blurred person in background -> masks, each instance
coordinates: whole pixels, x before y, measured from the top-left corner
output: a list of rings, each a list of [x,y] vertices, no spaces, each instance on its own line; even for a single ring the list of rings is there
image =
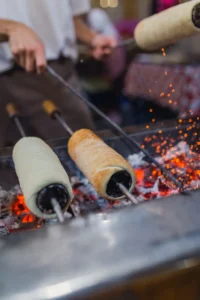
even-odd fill
[[[115,48],[109,57],[105,58],[101,61],[95,61],[91,58],[83,60],[81,60],[77,67],[77,69],[81,77],[82,84],[90,100],[99,107],[114,121],[119,124],[121,124],[122,118],[121,120],[120,105],[121,91],[123,87],[123,75],[125,70],[126,64],[126,54],[124,48]],[[115,26],[110,19],[106,12],[99,8],[95,8],[90,11],[86,17],[88,25],[95,31],[102,35],[109,36],[113,37],[113,39],[119,42],[120,40],[120,36]]]
[[[77,57],[76,38],[91,49],[91,54],[95,59],[100,60],[105,55],[109,55],[117,43],[115,35],[110,36],[89,27],[83,20],[82,16],[90,11],[89,0],[61,0],[57,1],[53,0],[0,0],[0,39],[2,42],[0,48],[0,147],[16,142],[19,137],[5,112],[5,105],[9,102],[14,102],[23,116],[26,124],[27,133],[38,136],[44,139],[57,138],[66,135],[63,129],[55,122],[49,119],[42,110],[42,101],[47,98],[53,100],[63,113],[69,125],[74,130],[79,129],[83,127],[92,128],[93,124],[89,111],[85,104],[63,87],[49,74],[45,70],[47,63],[54,69],[69,83],[78,91],[80,91],[80,87],[74,67]]]

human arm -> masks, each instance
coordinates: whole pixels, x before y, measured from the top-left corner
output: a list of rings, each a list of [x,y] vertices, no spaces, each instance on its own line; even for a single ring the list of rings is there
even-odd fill
[[[22,67],[28,72],[33,72],[36,68],[38,75],[45,69],[46,65],[45,49],[42,42],[36,33],[32,29],[21,23],[10,20],[4,19],[0,19],[0,42],[4,42],[8,41],[11,51],[17,63]]]
[[[117,44],[117,40],[113,37],[100,34],[95,31],[94,31],[85,23],[83,19],[80,15],[76,15],[73,19],[74,21],[74,25],[77,38],[79,40],[90,47],[91,48],[91,52],[94,58],[98,60],[102,58],[104,55],[108,55],[111,54],[112,50],[116,45]]]

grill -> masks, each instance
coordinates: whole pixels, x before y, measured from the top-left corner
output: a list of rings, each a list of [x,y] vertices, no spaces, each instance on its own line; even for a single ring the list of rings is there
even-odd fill
[[[96,108],[75,91],[51,68],[47,67],[48,72],[55,77],[66,87],[106,120],[116,132],[109,131],[97,133],[105,140],[105,142],[130,161],[136,171],[137,182],[133,197],[129,193],[123,181],[121,192],[128,195],[127,199],[113,202],[100,198],[68,156],[66,139],[48,142],[57,154],[70,177],[73,186],[74,200],[65,216],[67,220],[62,226],[55,220],[42,220],[32,214],[26,206],[15,173],[11,153],[12,149],[0,150],[0,176],[1,180],[0,199],[0,231],[1,299],[108,299],[134,299],[138,300],[155,299],[177,299],[200,299],[200,266],[199,261],[200,245],[199,192],[200,180],[200,143],[199,132],[200,122],[199,118],[160,124],[148,131],[138,127],[130,128],[125,132],[111,121]],[[161,42],[164,46],[185,36],[184,30],[179,31],[180,20],[174,17],[176,31],[165,30],[165,26],[148,26],[160,19],[160,25],[170,13],[179,16],[179,6],[165,14],[150,18],[135,30],[136,40],[128,41],[129,46],[147,51],[158,49]],[[185,26],[189,27],[188,36],[199,32],[199,1],[194,4],[185,4]],[[58,217],[63,217],[59,200],[51,196],[52,206]],[[12,107],[10,113],[23,137],[25,133]],[[147,28],[155,27],[165,31],[160,33],[150,32],[156,38],[152,45]],[[42,206],[42,196],[45,189],[38,193],[36,201]],[[169,31],[174,36],[167,36]],[[120,189],[119,182],[115,183]],[[71,134],[71,128],[67,131]]]
[[[13,297],[20,296],[20,300],[26,297],[36,299],[51,299],[56,299],[75,296],[80,298],[99,297],[104,290],[112,295],[119,296],[112,290],[116,284],[122,289],[121,293],[126,296],[128,283],[132,286],[129,297],[133,297],[138,288],[136,283],[144,278],[165,272],[170,263],[171,270],[178,271],[182,263],[188,263],[189,269],[198,266],[198,258],[200,247],[199,216],[198,211],[199,205],[199,197],[198,182],[194,190],[162,199],[156,199],[158,195],[151,194],[147,197],[149,201],[142,199],[140,204],[135,206],[126,200],[121,206],[117,203],[110,205],[103,199],[95,198],[94,190],[90,189],[86,180],[70,159],[67,152],[67,139],[50,142],[70,176],[74,181],[75,202],[74,209],[79,217],[74,219],[68,214],[69,221],[63,225],[59,225],[52,221],[45,225],[39,220],[31,220],[29,215],[19,226],[7,224],[7,229],[12,228],[10,235],[1,238],[2,253],[0,259],[1,265],[3,290],[2,299],[18,299]],[[186,142],[198,154],[199,135],[197,134],[200,124],[197,118],[187,120],[180,120],[157,125],[156,128],[148,131],[138,127],[128,128],[127,131],[130,137],[135,139],[142,146],[155,158],[159,156],[156,143],[167,139],[167,144],[163,146],[166,151],[181,142]],[[6,201],[19,193],[18,184],[11,157],[11,149],[3,149],[0,154],[1,158],[0,175],[2,189],[1,193]],[[107,143],[125,157],[137,152],[125,143],[123,137],[114,135],[110,130],[98,133]],[[12,265],[12,272],[8,271]],[[174,192],[179,193],[175,188]]]

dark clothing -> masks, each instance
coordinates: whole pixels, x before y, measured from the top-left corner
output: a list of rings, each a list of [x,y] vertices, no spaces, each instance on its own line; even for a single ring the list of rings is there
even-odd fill
[[[12,102],[15,104],[21,115],[25,130],[28,135],[38,136],[45,140],[51,139],[55,139],[66,136],[67,134],[57,121],[50,119],[43,110],[42,103],[45,100],[53,100],[62,113],[69,126],[74,130],[85,128],[94,128],[89,110],[84,103],[64,87],[51,75],[47,73],[41,75],[37,75],[33,73],[29,74],[17,66],[15,68],[1,75],[0,76],[0,148],[9,145],[14,144],[20,137],[15,125],[10,121],[5,111],[5,107],[6,103]],[[77,78],[73,63],[70,59],[60,58],[59,60],[49,62],[50,66],[79,92],[81,91]]]
[[[172,7],[179,4],[179,1],[177,0],[154,0],[153,3],[153,14],[158,13],[162,11]]]

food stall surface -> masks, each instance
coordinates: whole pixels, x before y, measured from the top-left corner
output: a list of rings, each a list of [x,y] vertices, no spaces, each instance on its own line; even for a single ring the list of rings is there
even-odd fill
[[[158,270],[162,273],[169,269],[177,269],[181,267],[188,269],[198,263],[198,258],[200,251],[200,243],[199,190],[186,192],[163,199],[156,199],[149,201],[144,201],[138,205],[116,210],[109,210],[84,214],[75,219],[71,219],[63,225],[54,224],[47,224],[38,229],[34,228],[13,232],[9,235],[1,237],[0,244],[1,254],[0,258],[1,272],[1,299],[65,299],[76,298],[85,299],[91,296],[93,300],[104,291],[109,291],[114,287],[118,287],[131,281],[135,283],[139,280],[154,275]],[[137,127],[128,130],[142,145],[147,137],[160,135],[162,130],[163,137],[174,138],[175,144],[183,140],[185,130],[188,134],[187,141],[189,145],[199,142],[199,137],[193,134],[197,131],[199,125],[197,119],[192,119],[193,125],[192,129],[188,130],[191,126],[191,120],[176,121],[161,125],[156,125],[154,129],[148,130]],[[130,148],[126,146],[120,137],[113,137],[109,131],[99,135],[105,138],[106,142],[126,157],[130,154]],[[10,156],[11,149],[3,149],[1,153],[1,164],[10,168],[6,180],[8,189],[17,181],[12,172]],[[67,159],[66,140],[64,139],[50,143],[68,168],[72,165]],[[144,145],[155,157],[157,154],[152,142]],[[130,297],[134,300],[134,294],[137,288],[133,288]],[[1,179],[5,172],[6,168],[1,168]],[[199,284],[197,279],[195,284]],[[2,182],[6,183],[4,178]]]

